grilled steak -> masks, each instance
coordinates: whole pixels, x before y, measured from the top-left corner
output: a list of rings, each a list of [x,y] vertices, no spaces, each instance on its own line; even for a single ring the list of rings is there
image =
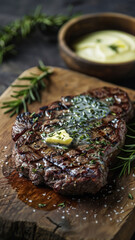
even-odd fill
[[[53,103],[40,109],[39,113],[25,113],[18,115],[12,130],[12,137],[15,142],[13,151],[13,155],[16,167],[22,175],[28,177],[35,185],[45,184],[61,194],[78,195],[86,193],[90,193],[94,194],[100,190],[107,182],[107,178],[109,170],[109,166],[115,161],[115,157],[119,152],[119,147],[123,146],[125,140],[126,126],[126,122],[133,117],[133,107],[127,94],[119,88],[114,88],[102,87],[77,96],[72,96],[62,97],[61,100]],[[61,133],[62,130],[65,130],[72,140],[71,144],[62,144]],[[61,137],[57,137],[58,143],[52,141],[55,133]],[[51,142],[47,142],[48,136],[53,138]],[[61,143],[59,143],[60,138]]]

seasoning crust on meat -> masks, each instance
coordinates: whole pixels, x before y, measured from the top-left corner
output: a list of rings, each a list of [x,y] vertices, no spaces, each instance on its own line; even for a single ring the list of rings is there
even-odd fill
[[[104,87],[102,88],[94,89],[76,96],[70,96],[62,97],[60,101],[56,101],[49,105],[41,108],[38,113],[29,113],[29,112],[21,114],[17,117],[12,129],[12,137],[14,141],[13,156],[16,167],[22,175],[29,178],[35,185],[44,184],[54,189],[56,192],[67,195],[78,195],[86,193],[90,193],[94,194],[100,190],[107,182],[107,178],[109,171],[109,167],[115,160],[120,148],[124,145],[126,130],[126,122],[130,120],[133,116],[133,107],[127,93],[118,88],[112,88]]]

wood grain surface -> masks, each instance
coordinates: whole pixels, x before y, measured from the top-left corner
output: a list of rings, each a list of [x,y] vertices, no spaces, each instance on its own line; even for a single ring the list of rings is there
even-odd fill
[[[113,181],[106,186],[100,193],[94,196],[89,195],[81,197],[64,197],[55,193],[51,189],[44,187],[36,187],[31,182],[24,178],[19,177],[18,173],[12,169],[12,164],[11,151],[13,143],[11,137],[11,130],[15,117],[11,118],[7,115],[3,114],[4,110],[0,110],[0,117],[1,121],[0,126],[0,183],[0,240],[16,239],[29,240],[51,240],[55,239],[64,240],[108,240],[112,239],[119,240],[129,240],[134,232],[135,212],[135,200],[129,200],[128,195],[129,191],[135,198],[135,176],[133,172],[129,175],[120,179],[116,177]],[[62,95],[77,94],[96,87],[107,86],[115,86],[113,85],[79,73],[58,68],[54,68],[54,73],[51,77],[49,86],[42,93],[42,103],[33,103],[29,109],[31,112],[38,111],[39,106],[42,106],[59,99]],[[9,87],[0,98],[0,106],[3,101],[10,99],[10,95],[12,91],[11,87]],[[31,73],[41,73],[37,68],[31,68],[23,73],[20,77],[28,75]],[[135,91],[123,88],[123,89],[127,91],[131,99],[135,101]],[[39,207],[39,203],[46,204],[46,206],[42,208]],[[58,205],[64,202],[65,206],[64,208]],[[19,84],[19,79],[14,82]]]

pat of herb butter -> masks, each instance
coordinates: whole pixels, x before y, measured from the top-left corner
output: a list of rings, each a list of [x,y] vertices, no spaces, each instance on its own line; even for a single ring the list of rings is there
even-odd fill
[[[46,141],[47,143],[58,144],[68,145],[72,142],[73,138],[71,138],[67,132],[63,129],[64,130],[60,130],[56,132],[52,133],[51,133],[47,136]]]

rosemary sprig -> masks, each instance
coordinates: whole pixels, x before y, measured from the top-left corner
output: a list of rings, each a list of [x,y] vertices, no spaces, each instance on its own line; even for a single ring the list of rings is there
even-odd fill
[[[9,53],[11,54],[15,54],[16,53],[15,46],[18,40],[20,40],[26,37],[37,28],[41,30],[48,35],[51,32],[57,32],[62,25],[70,19],[76,15],[70,15],[72,14],[66,15],[58,15],[50,16],[43,13],[41,13],[41,7],[38,6],[35,11],[33,15],[24,16],[22,19],[14,21],[8,25],[1,27],[0,32],[0,63],[2,63],[3,59],[3,57]]]
[[[20,81],[23,80],[29,81],[29,84],[24,85],[20,84],[16,85],[10,85],[14,88],[18,87],[22,89],[21,90],[15,91],[12,92],[15,93],[10,96],[15,99],[16,100],[14,100],[3,102],[3,106],[0,108],[7,108],[8,110],[4,112],[5,114],[11,112],[10,117],[11,117],[15,114],[19,114],[21,109],[23,108],[25,113],[27,110],[27,105],[32,103],[34,101],[41,101],[40,94],[40,90],[41,88],[45,88],[46,86],[45,82],[43,80],[48,78],[51,73],[52,75],[53,69],[49,67],[47,67],[45,66],[42,61],[39,61],[39,65],[38,68],[43,72],[39,75],[33,74],[31,72],[31,76],[27,76],[25,77],[19,78]]]
[[[129,144],[125,144],[123,148],[121,149],[120,147],[121,152],[117,157],[120,161],[119,165],[112,169],[118,169],[120,168],[121,170],[119,176],[122,177],[120,176],[127,174],[125,173],[130,174],[131,170],[131,165],[135,159],[135,145],[134,141],[135,137],[135,129],[134,129],[130,127],[129,126],[134,126],[134,124],[131,124],[130,123],[128,127],[127,125],[128,133],[126,136],[127,138],[126,137],[126,142],[129,141],[131,142]]]

